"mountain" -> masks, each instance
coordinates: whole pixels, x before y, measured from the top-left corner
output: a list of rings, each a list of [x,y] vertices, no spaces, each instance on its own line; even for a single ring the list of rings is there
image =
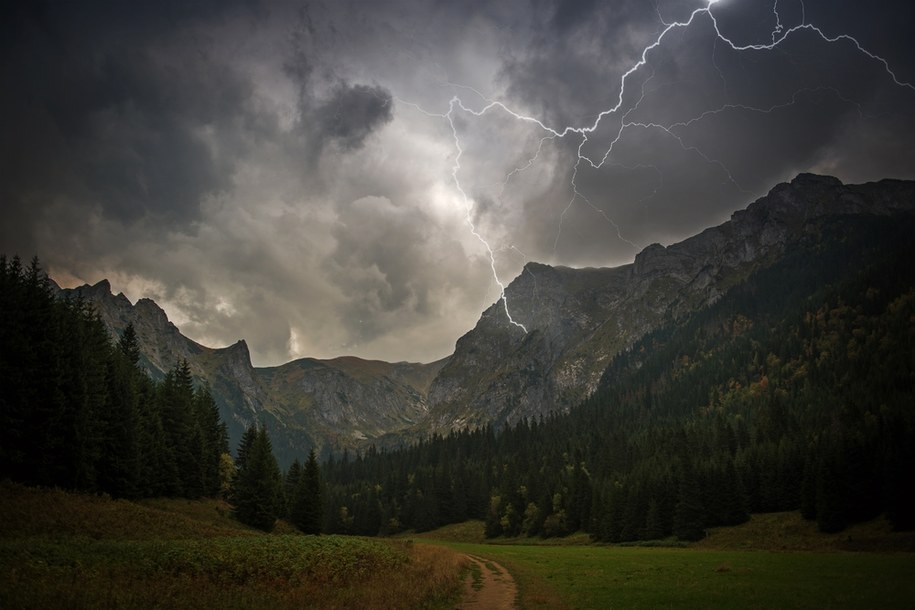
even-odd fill
[[[836,178],[802,174],[789,183],[780,184],[725,222],[673,246],[649,245],[630,264],[612,268],[573,269],[530,262],[505,291],[513,317],[525,325],[527,332],[508,324],[501,300],[484,311],[475,328],[457,340],[453,356],[431,364],[390,363],[346,357],[329,360],[303,359],[272,368],[253,368],[245,341],[220,349],[207,348],[183,336],[154,302],[143,298],[134,305],[122,294],[113,295],[107,281],[62,292],[65,296],[80,296],[95,305],[110,331],[116,335],[132,322],[137,332],[145,366],[153,376],[161,376],[180,359],[187,359],[196,378],[210,384],[234,443],[246,425],[258,420],[269,428],[279,459],[286,464],[315,446],[325,451],[397,443],[459,428],[505,423],[571,408],[596,390],[610,361],[646,334],[713,303],[755,272],[775,265],[796,243],[817,230],[817,222],[825,218],[887,217],[915,211],[915,181],[886,180],[860,185],[844,185]]]
[[[655,327],[713,303],[755,271],[773,264],[821,217],[869,215],[886,216],[915,210],[915,182],[888,180],[850,187],[831,177],[801,174],[790,183],[781,184],[726,222],[679,243],[666,247],[654,243],[638,254],[632,264],[603,269],[573,269],[529,263],[505,291],[513,317],[526,326],[527,332],[508,324],[501,301],[485,311],[474,329],[459,339],[454,353],[429,389],[431,424],[437,430],[507,421],[568,409],[593,392],[612,358]]]
[[[798,511],[827,533],[883,515],[895,530],[915,530],[915,494],[910,479],[915,466],[915,335],[915,213],[882,216],[870,214],[830,215],[806,221],[802,237],[787,244],[776,262],[755,271],[708,306],[668,319],[611,359],[594,394],[566,412],[503,426],[497,435],[490,426],[435,437],[401,450],[366,453],[361,460],[326,463],[323,473],[330,507],[346,507],[347,520],[330,524],[331,531],[371,535],[407,529],[426,530],[472,518],[484,520],[486,536],[560,536],[583,529],[594,539],[614,543],[668,538],[699,540],[708,528],[743,523],[751,513]]]
[[[154,301],[142,298],[133,305],[124,294],[112,295],[110,283],[105,279],[97,284],[59,290],[63,298],[80,298],[93,305],[111,335],[117,338],[129,324],[133,324],[141,353],[141,364],[153,378],[161,378],[179,362],[186,359],[196,381],[209,383],[223,420],[227,422],[232,448],[236,445],[246,427],[256,422],[268,428],[278,459],[287,465],[297,458],[304,458],[313,447],[329,451],[351,448],[411,429],[427,417],[426,393],[431,382],[446,360],[428,364],[379,362],[350,357],[321,360],[308,358],[269,368],[257,368],[252,365],[246,341],[240,340],[231,346],[215,349],[201,345],[184,336]]]

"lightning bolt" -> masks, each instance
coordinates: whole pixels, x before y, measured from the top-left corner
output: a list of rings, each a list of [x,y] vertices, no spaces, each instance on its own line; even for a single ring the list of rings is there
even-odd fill
[[[532,125],[544,133],[534,154],[507,174],[498,193],[500,202],[509,183],[514,177],[532,167],[539,157],[545,142],[572,136],[578,136],[577,156],[571,173],[569,201],[561,213],[553,248],[555,253],[561,234],[564,217],[577,199],[583,201],[615,228],[618,239],[638,250],[640,246],[623,237],[621,228],[602,210],[596,206],[581,192],[577,181],[580,165],[584,162],[594,169],[600,169],[608,163],[624,132],[631,129],[658,130],[675,140],[683,150],[697,155],[706,162],[720,168],[729,181],[739,190],[746,193],[723,162],[709,156],[697,147],[687,143],[679,132],[712,116],[731,111],[739,111],[769,114],[796,104],[801,95],[823,92],[831,93],[844,102],[856,106],[860,116],[864,114],[860,104],[843,96],[837,89],[829,87],[809,88],[796,91],[789,100],[765,107],[729,103],[712,110],[707,110],[692,118],[667,125],[649,121],[633,121],[628,118],[638,108],[645,97],[645,87],[654,75],[650,75],[641,83],[641,94],[634,104],[624,108],[629,79],[649,64],[649,56],[662,45],[671,32],[689,28],[700,19],[707,17],[715,33],[712,62],[726,88],[726,80],[715,56],[717,46],[722,43],[734,51],[772,51],[791,37],[807,31],[828,44],[849,43],[860,53],[881,65],[895,85],[915,91],[915,85],[899,78],[886,59],[868,50],[854,37],[847,34],[829,35],[816,25],[807,22],[805,4],[801,1],[801,22],[789,27],[784,24],[778,8],[778,0],[774,0],[772,10],[775,23],[769,37],[770,42],[763,44],[739,44],[723,32],[712,9],[720,0],[706,0],[704,5],[693,10],[686,20],[667,22],[655,8],[663,28],[653,41],[642,49],[637,60],[621,75],[616,103],[598,113],[591,124],[551,127],[541,119],[515,111],[503,102],[488,98],[472,87],[451,83],[443,83],[453,88],[470,91],[484,103],[476,110],[470,107],[456,94],[450,99],[446,113],[432,113],[413,103],[394,98],[428,116],[444,119],[449,124],[455,152],[450,176],[465,206],[465,218],[471,233],[483,246],[488,255],[492,275],[500,290],[500,300],[509,323],[527,333],[527,328],[512,317],[505,292],[507,288],[497,273],[495,251],[477,228],[473,219],[474,201],[465,191],[459,177],[464,152],[455,119],[458,112],[478,118],[493,112],[502,112],[512,119]],[[606,118],[617,114],[621,116],[619,127],[598,160],[584,153],[584,148]],[[650,165],[636,166],[650,168],[661,174],[657,167]]]

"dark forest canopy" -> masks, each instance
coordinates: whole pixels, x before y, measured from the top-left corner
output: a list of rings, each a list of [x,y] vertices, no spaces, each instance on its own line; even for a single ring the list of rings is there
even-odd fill
[[[140,355],[133,328],[129,325],[115,344],[91,307],[81,300],[58,299],[37,260],[24,268],[18,258],[0,257],[0,402],[0,475],[31,484],[107,493],[117,497],[181,496],[186,497],[217,496],[220,492],[220,458],[228,450],[226,430],[207,386],[195,387],[187,363],[181,361],[159,382],[152,381],[138,365]]]
[[[912,218],[890,220],[858,217],[818,222],[809,226],[806,238],[774,266],[757,272],[712,306],[651,332],[612,362],[596,395],[568,414],[520,422],[495,432],[492,427],[440,436],[399,451],[375,451],[333,459],[324,467],[327,481],[326,529],[337,532],[381,534],[407,529],[425,530],[471,518],[486,519],[486,535],[560,535],[583,529],[597,539],[614,542],[668,537],[697,540],[708,526],[742,523],[749,513],[798,509],[826,532],[885,513],[896,529],[915,528],[915,498],[910,482],[915,463],[915,283]]]
[[[226,429],[207,385],[195,385],[187,361],[180,361],[160,381],[153,381],[139,365],[140,353],[134,328],[129,325],[114,344],[97,314],[81,299],[59,299],[36,259],[26,268],[18,258],[0,260],[0,477],[35,485],[108,494],[129,499],[159,496],[195,498],[224,496],[233,503],[235,516],[244,523],[265,530],[272,530],[277,517],[287,517],[306,534],[319,532],[322,501],[320,474],[314,452],[309,456],[299,484],[290,486],[288,496],[265,428],[250,427],[239,445],[237,464],[229,455]]]

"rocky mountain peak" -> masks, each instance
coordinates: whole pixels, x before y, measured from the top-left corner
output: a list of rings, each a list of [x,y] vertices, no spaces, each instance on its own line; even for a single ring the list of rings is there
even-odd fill
[[[809,173],[799,173],[790,183],[790,185],[800,188],[808,189],[812,187],[841,187],[845,185],[837,178],[832,176]],[[782,185],[778,185],[773,190],[777,189]]]
[[[223,352],[228,360],[232,362],[237,366],[241,366],[245,368],[250,368],[252,367],[249,347],[244,339],[239,339],[237,342],[218,351]]]
[[[657,242],[646,247],[636,255],[632,268],[635,275],[642,276],[646,276],[669,271],[669,258],[667,248]]]
[[[111,287],[110,283],[107,279],[103,279],[92,286],[91,285],[91,290],[108,294],[111,294]]]

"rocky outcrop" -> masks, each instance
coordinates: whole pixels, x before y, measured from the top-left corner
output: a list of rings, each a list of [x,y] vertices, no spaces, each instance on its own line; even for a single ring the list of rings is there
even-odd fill
[[[404,363],[397,364],[347,357],[330,360],[302,359],[277,367],[258,370],[258,374],[264,382],[273,403],[304,425],[311,424],[314,432],[336,447],[353,446],[353,441],[367,441],[410,429],[425,421],[428,413],[425,390],[428,385],[428,379],[437,373],[444,361],[427,365]]]

